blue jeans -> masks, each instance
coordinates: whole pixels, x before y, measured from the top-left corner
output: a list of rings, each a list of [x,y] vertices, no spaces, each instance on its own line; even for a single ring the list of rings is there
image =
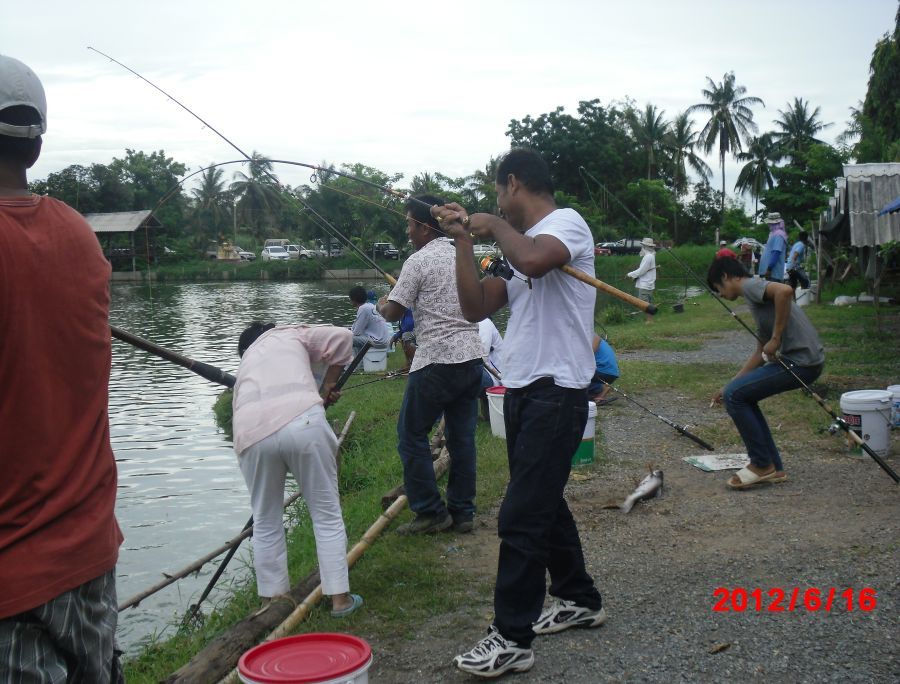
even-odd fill
[[[499,513],[498,532],[501,541],[494,601],[496,627],[504,637],[526,648],[534,638],[532,624],[540,615],[546,591],[545,574],[550,571],[550,594],[588,608],[599,609],[602,605],[602,599],[586,569],[577,527],[563,495],[571,468],[571,460],[581,441],[587,418],[587,393],[585,389],[569,389],[556,386],[546,377],[525,388],[506,390],[504,401],[504,411],[510,479]]]
[[[766,364],[730,382],[724,389],[723,398],[725,406],[746,446],[751,463],[759,468],[766,469],[773,463],[777,471],[783,470],[783,463],[764,416],[759,406],[759,402],[768,397],[801,387],[800,382],[778,362]],[[799,367],[784,359],[796,375],[807,385],[815,381],[822,372],[823,365],[811,367]]]
[[[456,522],[471,520],[475,512],[476,473],[475,430],[477,418],[477,400],[480,394],[482,363],[480,358],[458,364],[431,364],[409,374],[398,420],[398,449],[403,466],[405,490],[412,512],[426,515],[442,515],[449,510]],[[445,506],[436,483],[429,444],[428,434],[442,413],[445,418],[445,433],[450,462]]]

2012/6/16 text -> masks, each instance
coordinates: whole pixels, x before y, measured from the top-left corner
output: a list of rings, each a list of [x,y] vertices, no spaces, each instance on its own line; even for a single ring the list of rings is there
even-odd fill
[[[713,592],[713,598],[718,599],[711,608],[715,612],[744,612],[748,610],[759,612],[792,612],[796,610],[805,610],[809,612],[840,610],[869,612],[877,607],[877,591],[872,588],[855,589],[851,588],[841,589],[835,587],[825,588],[799,588],[785,589],[776,587],[765,590],[760,588],[750,590],[740,587],[718,587]]]

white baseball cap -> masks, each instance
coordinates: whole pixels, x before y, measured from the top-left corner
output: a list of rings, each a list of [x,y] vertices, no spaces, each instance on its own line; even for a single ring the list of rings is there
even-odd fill
[[[19,106],[31,107],[39,113],[41,123],[31,125],[16,125],[0,121],[0,135],[21,138],[35,138],[45,133],[47,126],[47,109],[45,93],[41,82],[31,69],[19,60],[0,54],[0,119],[2,119],[2,111],[10,107]]]

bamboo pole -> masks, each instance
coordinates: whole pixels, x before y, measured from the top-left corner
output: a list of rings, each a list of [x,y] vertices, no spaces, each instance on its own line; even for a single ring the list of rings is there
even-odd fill
[[[381,533],[399,514],[407,506],[408,500],[405,494],[398,497],[396,501],[385,511],[381,514],[347,555],[348,569],[353,567],[355,563],[374,542]],[[321,584],[319,584],[284,621],[273,630],[263,641],[269,641],[288,636],[295,627],[307,617],[310,611],[323,597]],[[436,478],[440,477],[449,465],[449,453],[444,445],[439,458],[434,463]],[[238,672],[236,668],[221,680],[220,684],[236,684],[240,681]]]
[[[644,312],[651,315],[655,314],[657,310],[656,306],[652,304],[639,299],[604,282],[568,265],[564,265],[559,268],[566,273],[587,284],[591,285],[601,291],[634,306]]]
[[[200,569],[204,565],[236,545],[252,534],[252,527],[242,531],[226,543],[185,567],[172,574],[164,573],[165,579],[122,602],[118,607],[119,611],[139,605],[142,600],[163,589],[178,580]],[[340,448],[356,415],[355,411],[351,412],[338,439],[338,450]],[[299,491],[284,501],[283,507],[286,508],[301,496]]]

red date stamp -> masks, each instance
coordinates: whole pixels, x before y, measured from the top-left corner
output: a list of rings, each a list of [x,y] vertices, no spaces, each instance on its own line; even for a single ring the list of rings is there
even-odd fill
[[[869,612],[877,607],[877,591],[872,588],[856,589],[852,588],[840,589],[836,587],[824,588],[773,588],[767,589],[755,588],[750,590],[740,587],[718,587],[713,592],[713,597],[716,601],[711,609],[715,612],[792,612],[796,610],[804,610],[808,612],[855,611]]]

